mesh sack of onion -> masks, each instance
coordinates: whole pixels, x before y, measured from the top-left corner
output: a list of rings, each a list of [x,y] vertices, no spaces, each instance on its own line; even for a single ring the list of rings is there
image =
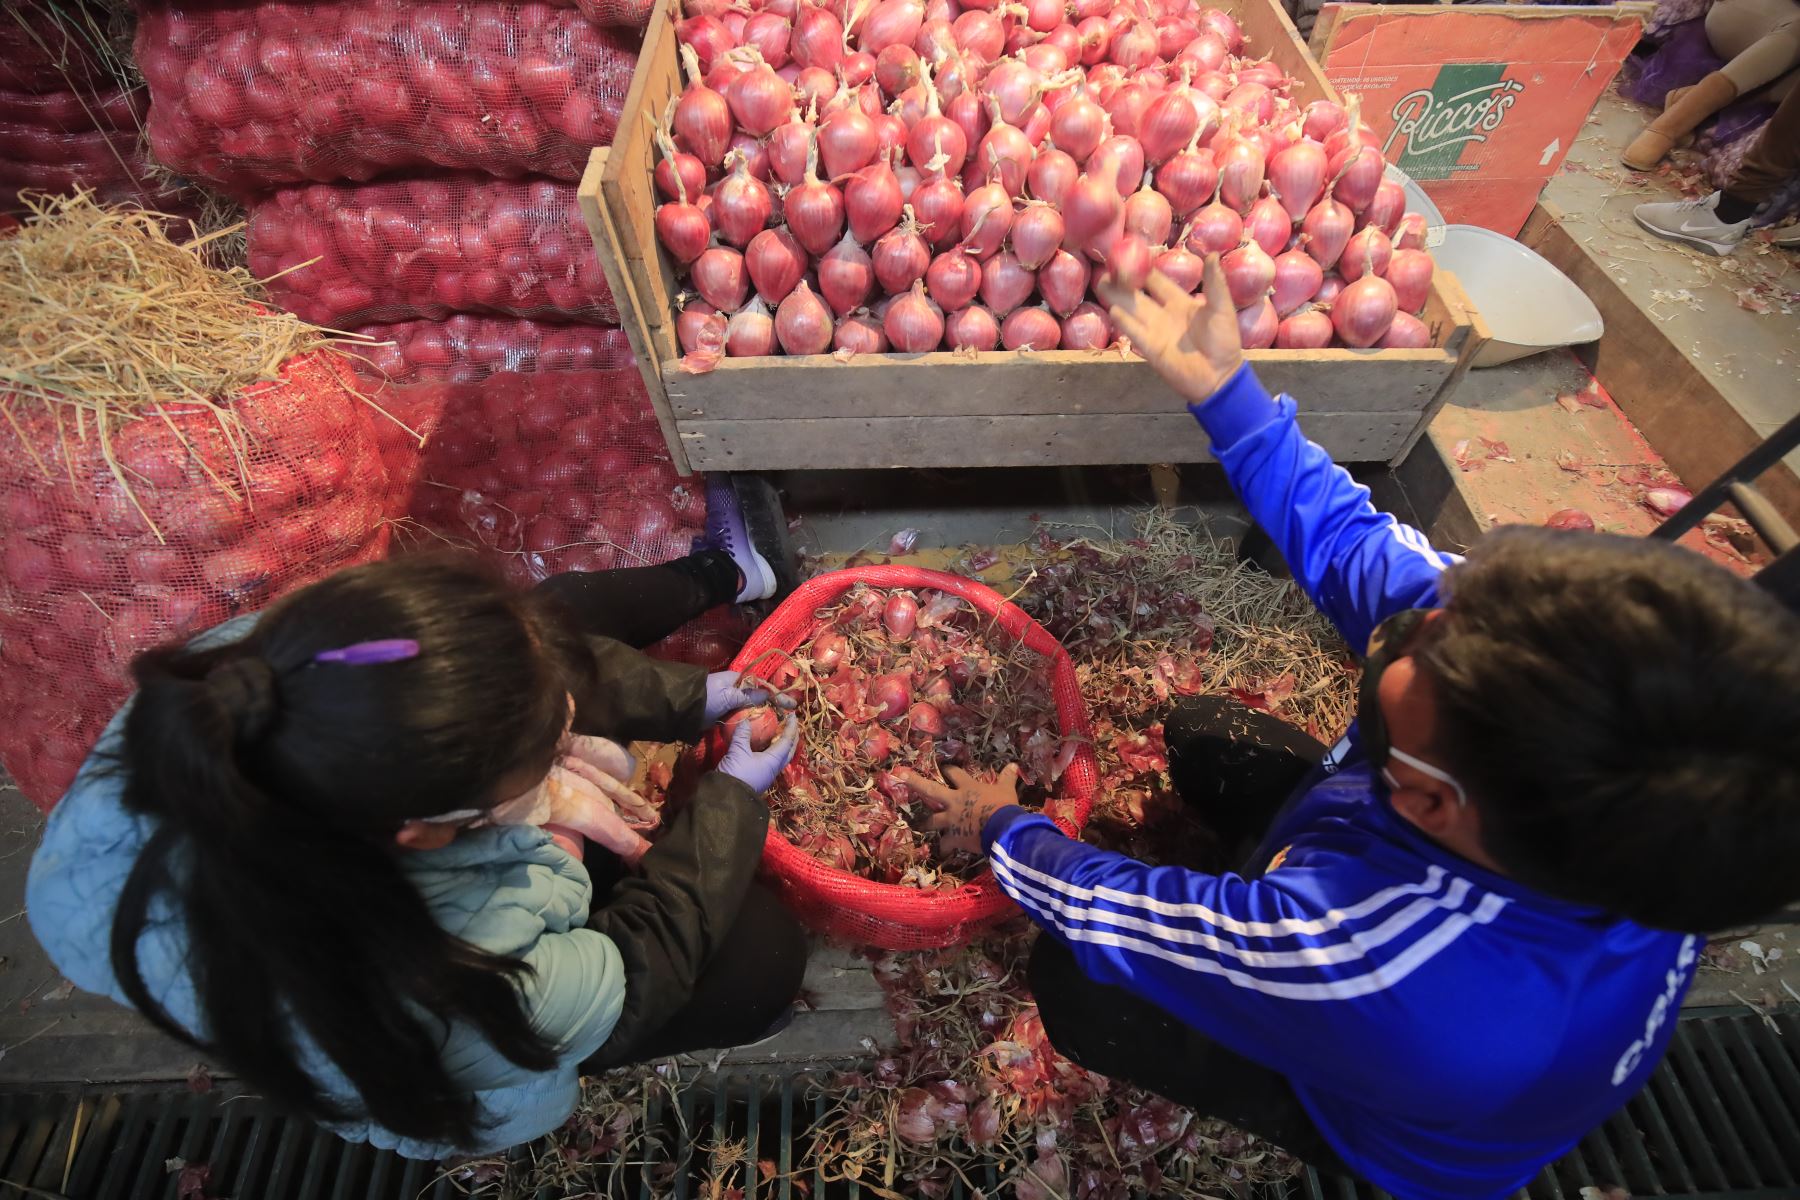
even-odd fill
[[[1106,274],[1139,286],[1154,268],[1191,293],[1200,285],[1205,254],[1221,253],[1246,348],[1428,347],[1434,334],[1421,318],[1432,276],[1421,219],[1404,215],[1404,190],[1385,178],[1379,140],[1350,107],[1320,99],[1301,107],[1289,98],[1295,82],[1272,62],[1255,58],[1229,14],[1185,0],[1138,5],[1029,3],[996,6],[947,0],[837,1],[783,12],[771,5],[746,17],[716,3],[689,6],[678,30],[689,83],[670,109],[656,169],[658,238],[693,294],[677,323],[688,371],[709,371],[725,356],[1108,348],[1117,338],[1092,283]]]
[[[635,64],[637,34],[596,27],[578,11],[533,1],[460,3],[443,0],[291,3],[153,0],[140,6],[136,54],[153,99],[147,133],[156,156],[173,170],[230,191],[255,191],[282,182],[361,180],[402,169],[437,166],[515,178],[530,173],[577,181],[592,146],[610,144]]]
[[[271,300],[309,322],[334,328],[424,318],[440,320],[454,313],[490,313],[617,326],[619,317],[577,205],[574,185],[557,180],[506,180],[469,176],[422,178],[362,185],[311,185],[279,189],[251,206],[247,247],[250,270],[267,281]]]
[[[705,520],[703,479],[678,476],[628,344],[620,331],[575,325],[557,326],[528,320],[459,316],[443,322],[421,321],[362,327],[366,376],[383,409],[394,416],[378,439],[395,490],[393,509],[407,516],[397,539],[404,548],[451,545],[471,549],[494,561],[514,584],[527,587],[557,572],[635,567],[661,563],[688,553]],[[748,631],[734,612],[721,609],[658,645],[657,654],[722,668]]]
[[[137,652],[263,607],[284,592],[388,552],[387,485],[372,426],[382,418],[358,392],[348,365],[315,330],[257,303],[248,274],[209,269],[201,245],[174,245],[151,214],[102,208],[81,197],[40,204],[22,229],[0,241],[0,341],[13,348],[0,365],[0,702],[9,716],[0,736],[0,759],[32,802],[47,809],[66,789],[86,753],[130,689],[128,663]]]
[[[0,89],[22,93],[44,94],[71,91],[100,91],[119,86],[129,75],[120,49],[126,39],[119,34],[123,6],[65,2],[54,4],[9,4],[0,15]]]
[[[953,945],[1015,910],[985,867],[973,862],[937,862],[917,824],[923,813],[895,768],[939,778],[945,765],[993,773],[1009,762],[1020,763],[1022,794],[1073,836],[1086,821],[1095,775],[1087,721],[1068,654],[1018,607],[978,581],[918,568],[885,565],[832,572],[807,581],[750,637],[733,667],[795,698],[803,728],[799,751],[768,797],[774,816],[765,848],[764,867],[790,908],[815,929],[862,944],[902,950]],[[747,713],[754,742],[775,736],[776,716],[767,709]]]
[[[141,87],[130,88],[110,87],[87,91],[69,89],[39,93],[0,88],[0,128],[37,128],[64,134],[77,134],[96,130],[135,131],[140,127],[148,109],[148,92]]]

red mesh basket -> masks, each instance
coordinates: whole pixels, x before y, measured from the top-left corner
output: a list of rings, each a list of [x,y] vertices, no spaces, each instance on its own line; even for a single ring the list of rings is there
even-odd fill
[[[288,182],[365,180],[398,170],[435,166],[507,177],[538,174],[576,182],[593,146],[610,145],[635,65],[639,34],[598,27],[575,9],[528,0],[363,0],[284,3],[277,0],[148,0],[140,5],[135,54],[151,93],[149,140],[158,158],[176,172],[240,193]]]
[[[480,312],[618,325],[619,318],[578,206],[575,185],[553,180],[499,180],[478,176],[426,178],[361,185],[316,184],[282,189],[251,207],[247,240],[249,270],[268,283],[271,300],[310,323],[333,328]]]
[[[790,909],[809,926],[827,935],[890,950],[917,950],[961,945],[984,927],[1018,910],[987,870],[958,889],[936,891],[874,882],[820,862],[792,845],[772,823],[765,844],[762,867]],[[750,637],[731,665],[742,671],[770,650],[793,652],[812,638],[823,624],[820,611],[857,583],[884,588],[929,588],[953,593],[994,619],[1000,629],[1047,659],[1061,734],[1082,740],[1060,783],[1061,791],[1044,810],[1066,834],[1077,837],[1087,820],[1098,775],[1088,720],[1072,661],[1060,644],[1022,609],[978,581],[928,569],[891,565],[848,569],[817,576],[801,585]]]
[[[128,493],[107,463],[97,437],[78,437],[72,417],[56,420],[43,405],[0,392],[0,614],[0,759],[31,802],[46,810],[62,795],[104,726],[130,692],[128,662],[139,651],[198,632],[345,567],[386,556],[386,480],[370,425],[371,409],[351,391],[349,370],[337,356],[320,352],[290,359],[278,381],[257,385],[223,404],[241,424],[241,435],[227,438],[212,410],[175,404],[119,426],[111,436],[112,453],[134,482]]]

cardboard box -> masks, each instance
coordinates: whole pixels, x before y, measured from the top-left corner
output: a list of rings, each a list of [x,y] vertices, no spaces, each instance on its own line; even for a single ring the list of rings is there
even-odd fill
[[[1557,171],[1597,100],[1641,35],[1647,4],[1596,7],[1511,5],[1391,7],[1363,4],[1326,4],[1311,43],[1327,77],[1342,93],[1361,95],[1362,119],[1383,137],[1385,156],[1418,181],[1451,223],[1476,224],[1514,237],[1522,227],[1544,182]]]

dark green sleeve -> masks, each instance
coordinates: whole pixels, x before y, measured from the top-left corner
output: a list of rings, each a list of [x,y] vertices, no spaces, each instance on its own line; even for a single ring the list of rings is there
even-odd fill
[[[583,639],[592,656],[592,678],[576,692],[575,733],[604,736],[617,741],[693,742],[703,733],[706,671],[700,667],[656,660],[614,639],[590,635]]]

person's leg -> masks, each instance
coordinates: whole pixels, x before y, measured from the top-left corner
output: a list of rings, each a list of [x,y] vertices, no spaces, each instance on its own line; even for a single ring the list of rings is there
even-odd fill
[[[1223,1120],[1278,1146],[1325,1173],[1351,1173],[1308,1115],[1285,1077],[1220,1046],[1156,1006],[1120,988],[1099,984],[1083,975],[1071,952],[1049,935],[1040,934],[1027,967],[1029,980],[1048,1039],[1058,1052],[1089,1071],[1141,1087],[1204,1115]]]
[[[1790,89],[1760,133],[1735,175],[1723,191],[1717,211],[1720,220],[1728,223],[1747,219],[1800,171],[1800,85]]]
[[[1306,775],[1323,759],[1328,749],[1303,731],[1268,712],[1256,710],[1228,697],[1204,696],[1181,700],[1164,723],[1172,783],[1185,802],[1194,806],[1212,829],[1232,840],[1259,838]]]
[[[640,649],[654,644],[708,610],[732,602],[739,592],[739,572],[731,556],[722,550],[710,550],[655,566],[595,572],[570,572],[552,576],[538,585],[536,590],[556,596],[578,618],[584,634],[609,637]]]
[[[695,984],[689,1000],[662,1025],[632,1045],[615,1046],[608,1042],[582,1069],[593,1072],[693,1051],[743,1045],[760,1039],[789,1010],[800,989],[809,950],[802,929],[767,886],[757,882],[747,892],[735,922]]]

